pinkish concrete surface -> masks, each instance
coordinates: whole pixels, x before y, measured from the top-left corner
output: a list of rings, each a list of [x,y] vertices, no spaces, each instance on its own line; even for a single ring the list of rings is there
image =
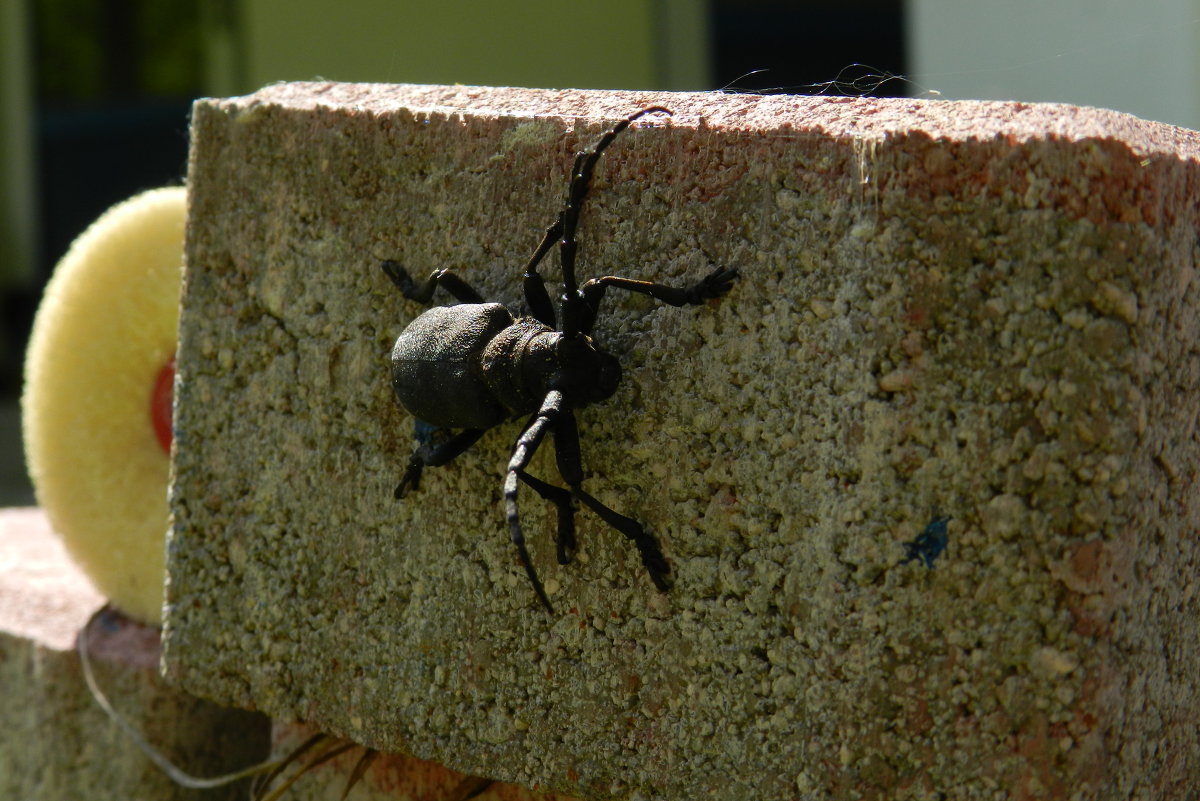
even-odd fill
[[[67,556],[40,509],[0,509],[0,694],[0,798],[76,801],[81,798],[148,799],[160,800],[245,799],[245,783],[207,792],[176,787],[113,723],[90,694],[84,682],[76,646],[77,635],[104,602]],[[154,746],[185,771],[201,776],[217,775],[263,760],[268,747],[269,723],[263,716],[220,707],[165,685],[158,676],[159,631],[106,612],[91,622],[88,642],[97,681],[117,711]]]
[[[105,601],[67,555],[61,541],[54,535],[44,514],[37,508],[0,508],[0,629],[11,636],[24,637],[59,651],[73,649],[76,635],[89,618]]]

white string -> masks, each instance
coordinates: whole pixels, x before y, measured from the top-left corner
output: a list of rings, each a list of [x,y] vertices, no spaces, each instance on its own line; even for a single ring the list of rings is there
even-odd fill
[[[106,605],[93,614],[77,637],[77,649],[85,682],[96,703],[139,749],[177,785],[191,789],[210,789],[230,784],[237,781],[272,769],[279,764],[279,760],[268,760],[232,773],[209,778],[191,776],[176,766],[163,754],[148,743],[142,735],[115,710],[95,680],[88,651],[88,637],[91,626],[101,615],[109,611],[110,607]]]

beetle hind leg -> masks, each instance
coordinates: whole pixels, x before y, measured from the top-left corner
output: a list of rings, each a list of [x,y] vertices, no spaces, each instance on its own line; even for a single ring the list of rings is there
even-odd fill
[[[573,494],[610,526],[632,541],[639,551],[642,563],[657,589],[666,592],[671,587],[667,578],[670,572],[670,568],[655,538],[639,522],[608,507],[575,484],[572,488]]]
[[[660,591],[667,591],[670,585],[667,579],[670,568],[656,539],[641,523],[610,508],[582,489],[583,472],[580,453],[578,428],[574,414],[569,409],[562,412],[555,424],[555,443],[557,463],[561,475],[571,489],[571,494],[600,517],[607,524],[633,542],[652,581]]]
[[[512,542],[517,549],[520,560],[540,602],[548,613],[553,614],[553,608],[533,565],[526,545],[520,521],[518,498],[519,482],[524,481],[537,491],[550,486],[535,479],[531,482],[525,470],[551,426],[563,411],[564,399],[561,391],[551,390],[546,396],[539,410],[517,439],[507,468],[504,485],[505,512]],[[553,491],[548,499],[558,504],[558,497]],[[573,544],[574,537],[572,520],[569,538]],[[563,506],[559,503],[560,523],[563,519]]]
[[[394,491],[394,498],[402,499],[410,490],[418,490],[421,475],[425,467],[442,466],[466,451],[485,433],[486,429],[466,429],[440,442],[435,440],[431,432],[428,440],[421,443],[414,451],[410,457],[407,468],[400,482]]]
[[[557,507],[558,522],[556,540],[557,558],[560,565],[569,564],[574,557],[577,545],[574,520],[575,508],[574,497],[570,491],[547,483],[530,475],[522,470],[518,474],[520,479],[544,499]]]
[[[578,152],[573,165],[568,191],[568,199],[559,219],[562,225],[560,240],[560,260],[563,277],[563,295],[571,298],[575,297],[578,289],[575,274],[575,259],[577,250],[576,233],[583,204],[589,192],[593,173],[602,154],[618,135],[637,119],[651,113],[670,115],[670,111],[662,107],[654,106],[638,111],[621,120],[604,134],[589,151]],[[580,332],[571,329],[570,320],[564,320],[564,333],[571,339]]]
[[[556,316],[544,280],[537,270],[538,265],[555,244],[561,236],[563,226],[561,213],[555,223],[548,227],[542,240],[527,264],[523,276],[523,290],[531,315],[540,322],[551,328],[556,328]]]

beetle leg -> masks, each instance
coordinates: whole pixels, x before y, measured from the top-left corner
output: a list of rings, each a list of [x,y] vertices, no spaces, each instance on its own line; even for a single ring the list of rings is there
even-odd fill
[[[553,614],[553,608],[533,567],[525,542],[519,519],[518,498],[518,489],[520,477],[532,458],[549,428],[564,406],[563,393],[558,390],[551,390],[546,396],[539,410],[517,440],[507,470],[504,485],[505,510],[511,538],[518,551],[521,562],[540,602],[549,613]]]
[[[462,303],[484,303],[482,296],[464,280],[451,270],[446,268],[436,270],[424,281],[416,282],[399,263],[393,260],[383,260],[382,265],[383,272],[399,289],[406,298],[425,304],[429,303],[437,286],[441,286]]]
[[[547,230],[541,242],[530,259],[526,266],[523,278],[524,294],[532,316],[543,324],[551,328],[556,328],[556,320],[554,310],[542,276],[537,271],[537,266],[553,246],[562,233],[562,214]]]
[[[589,334],[595,321],[599,306],[608,287],[616,288],[648,295],[671,306],[698,305],[726,294],[740,274],[736,268],[718,267],[698,282],[682,288],[673,287],[657,283],[614,276],[605,276],[585,282],[580,289],[584,302],[584,313],[580,325],[582,333]]]
[[[581,501],[604,521],[634,543],[638,550],[643,564],[656,587],[665,592],[669,587],[666,577],[670,569],[655,538],[637,521],[611,509],[582,489],[583,475],[576,418],[571,410],[565,408],[555,422],[554,430],[557,464],[561,475],[571,488],[572,495]]]
[[[405,473],[394,492],[394,498],[399,499],[404,497],[408,491],[418,489],[421,475],[425,466],[442,466],[466,451],[485,433],[486,429],[465,429],[449,439],[439,443],[427,442],[418,446],[411,456]]]
[[[670,587],[667,576],[670,572],[670,568],[655,538],[637,521],[613,510],[577,486],[572,486],[572,493],[610,526],[632,541],[638,549],[643,564],[656,588],[665,593]]]
[[[568,490],[547,483],[530,475],[522,470],[518,476],[545,500],[557,506],[558,520],[556,541],[558,563],[564,565],[569,564],[574,556],[577,546],[574,521],[575,507],[573,496]]]

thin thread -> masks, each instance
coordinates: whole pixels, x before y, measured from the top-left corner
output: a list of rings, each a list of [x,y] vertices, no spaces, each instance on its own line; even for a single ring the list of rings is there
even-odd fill
[[[223,786],[272,769],[278,764],[279,760],[268,760],[232,773],[209,778],[194,777],[177,767],[163,754],[148,743],[143,736],[116,711],[98,685],[93,673],[88,647],[89,629],[98,618],[110,610],[109,604],[94,612],[77,637],[77,649],[85,682],[96,703],[139,749],[177,785],[190,789],[210,789]]]

